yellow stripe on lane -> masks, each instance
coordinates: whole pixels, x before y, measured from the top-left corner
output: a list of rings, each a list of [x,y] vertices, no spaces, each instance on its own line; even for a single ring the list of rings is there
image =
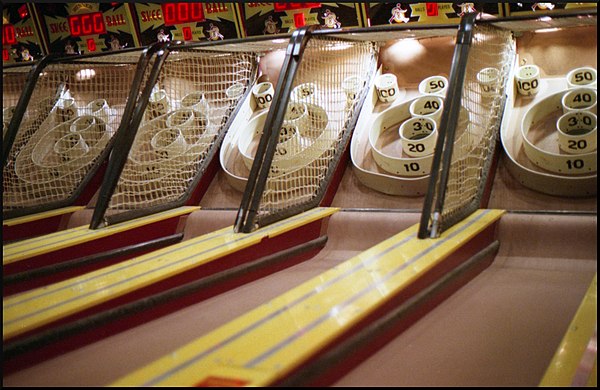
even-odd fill
[[[173,276],[261,242],[264,238],[290,231],[301,225],[307,224],[329,216],[336,212],[338,208],[316,208],[249,233],[234,233],[232,226],[170,246],[124,262],[82,275],[78,277],[9,297],[3,300],[3,339],[7,339],[117,297]]]
[[[591,283],[556,352],[541,381],[540,386],[564,387],[585,386],[595,376],[596,362],[597,356],[596,351],[597,311],[597,273]],[[593,352],[589,347],[593,343]],[[587,363],[589,367],[585,367]]]
[[[76,212],[85,208],[85,206],[71,206],[47,211],[6,220],[3,221],[3,226],[16,226],[22,224],[33,222],[56,216],[63,215]]]
[[[97,229],[91,229],[86,225],[15,242],[3,246],[3,265],[9,264],[28,259],[37,256],[99,239],[130,230],[149,224],[175,217],[188,214],[201,208],[198,206],[184,206],[177,208],[161,212],[151,215]]]
[[[215,383],[238,383],[251,386],[263,386],[275,383],[303,363],[326,345],[372,313],[432,268],[460,248],[501,217],[504,212],[500,210],[480,210],[442,234],[439,239],[417,239],[418,224],[384,241],[379,244],[201,337],[181,348],[115,382],[112,386],[187,386]]]

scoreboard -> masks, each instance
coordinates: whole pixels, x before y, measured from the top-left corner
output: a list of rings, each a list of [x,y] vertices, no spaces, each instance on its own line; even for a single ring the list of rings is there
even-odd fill
[[[247,36],[265,35],[290,32],[302,26],[318,24],[325,28],[364,27],[364,3],[258,3],[244,2],[242,18]]]
[[[20,4],[4,4],[2,10],[3,23],[2,24],[2,59],[4,64],[11,63],[32,61],[37,60],[47,53],[47,49],[43,47],[43,41],[35,22],[33,14],[28,4],[22,3]]]
[[[597,8],[597,2],[579,2],[581,3],[571,2],[551,3],[547,2],[535,3],[537,2],[524,3],[511,3],[513,2],[505,4],[507,15],[519,15],[544,14],[550,14],[557,11],[565,9],[588,8]]]
[[[492,15],[499,16],[503,16],[503,9],[502,4],[498,3],[462,3],[464,2],[450,3],[426,2],[422,3],[368,3],[367,15],[369,20],[369,26],[379,25],[412,23],[425,24],[448,24],[459,23],[461,18],[465,13],[476,12],[484,12]]]
[[[68,55],[92,53],[140,46],[134,27],[128,3],[113,2],[99,3],[89,2],[87,3],[39,3],[34,6],[47,34],[49,52]]]
[[[302,26],[317,24],[324,28],[364,27],[379,25],[412,23],[425,24],[445,24],[459,23],[461,16],[468,12],[480,11],[497,16],[543,13],[572,8],[597,7],[597,3],[532,3],[491,3],[487,2],[471,3],[461,2],[449,3],[427,2],[322,3],[304,2],[260,3],[246,2],[238,3],[170,2],[154,3],[131,2],[41,3],[8,4],[3,6],[2,55],[4,63],[36,60],[48,53],[69,54],[81,54],[144,46],[160,41],[194,41],[219,40],[290,32]]]
[[[135,13],[138,22],[141,44],[149,45],[159,41],[194,41],[219,40],[243,37],[239,20],[237,4],[231,3],[178,2],[156,3],[142,3],[136,2],[131,5],[135,8]]]

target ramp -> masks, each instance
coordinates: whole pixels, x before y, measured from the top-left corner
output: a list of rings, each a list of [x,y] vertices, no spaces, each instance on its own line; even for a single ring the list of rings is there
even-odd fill
[[[17,110],[20,102],[28,100],[27,87],[29,77],[35,77],[38,66],[42,66],[45,61],[41,61],[42,65],[38,65],[39,62],[10,64],[3,66],[3,92],[2,96],[3,102],[3,112],[2,116],[3,120],[3,130],[2,137],[4,145],[8,145],[9,140],[5,138],[14,116],[17,122],[19,119],[21,109]],[[74,212],[83,208],[83,206],[71,206],[54,210],[47,213],[38,213],[33,215],[31,219],[27,216],[8,219],[3,219],[3,232],[2,237],[4,243],[25,237],[39,235],[52,232],[58,229],[64,216],[70,215]],[[44,223],[34,223],[41,220]],[[18,111],[16,118],[14,113]]]
[[[10,224],[3,223],[4,241],[20,239],[50,232],[65,226],[64,218],[43,218],[43,213],[32,220],[16,218],[73,206],[84,206],[89,203],[100,186],[107,159],[112,147],[115,134],[126,129],[140,89],[147,75],[148,66],[155,56],[152,48],[134,48],[119,51],[64,57],[48,54],[31,69],[10,123],[3,138],[3,214],[4,222],[12,220]],[[71,210],[65,208],[63,217],[67,218]]]
[[[9,242],[21,238],[40,235],[52,232],[58,230],[64,220],[63,217],[69,216],[76,211],[84,208],[84,206],[68,206],[44,212],[36,213],[31,215],[7,219],[3,218],[3,227],[2,238],[3,242]],[[2,136],[4,145],[8,145],[8,140],[4,140],[18,106],[21,101],[25,102],[30,97],[27,93],[27,81],[29,77],[36,77],[37,72],[38,62],[32,63],[24,63],[10,64],[3,66],[3,92],[2,96],[3,102],[3,131]],[[15,121],[19,120],[20,114],[18,112]],[[24,103],[20,103],[22,107]],[[45,65],[38,65],[42,67]]]
[[[376,71],[376,46],[368,40],[360,41],[351,39],[349,34],[336,34],[326,30],[317,30],[313,26],[296,30],[292,36],[277,83],[273,89],[273,95],[268,112],[257,113],[246,126],[228,139],[229,143],[223,150],[225,155],[220,160],[231,159],[236,149],[247,168],[239,178],[232,172],[227,172],[230,182],[245,182],[244,191],[235,224],[237,231],[248,232],[318,206],[329,206],[332,201],[346,166],[348,144],[367,92],[362,86],[369,84]],[[354,80],[351,88],[346,90],[344,80]],[[229,170],[225,162],[224,171]]]
[[[101,188],[90,224],[93,229],[176,207],[187,205],[197,205],[213,179],[218,167],[217,154],[223,139],[258,76],[260,59],[270,52],[285,49],[289,40],[289,35],[267,37],[191,43],[171,42],[158,53],[138,105],[133,114],[129,132],[119,134],[113,156]]]
[[[518,21],[497,22],[498,26],[507,25],[519,33],[517,56],[511,70],[511,78],[515,80],[507,94],[507,107],[501,130],[501,140],[505,156],[503,167],[510,174],[506,177],[524,189],[524,193],[534,201],[543,194],[564,202],[560,206],[566,209],[587,200],[586,207],[595,209],[597,190],[596,129],[597,102],[597,10],[589,10],[575,15],[558,15],[546,20],[530,20],[529,24],[518,25]],[[548,59],[543,51],[538,51],[540,40],[554,48],[556,55]]]
[[[442,234],[439,239],[417,240],[417,224],[311,280],[299,286],[145,367],[112,384],[124,386],[178,385],[182,386],[237,385],[251,386],[286,385],[285,378],[330,347],[333,342],[339,342],[348,336],[348,332],[354,332],[407,301],[407,291],[423,290],[427,279],[445,274],[456,266],[457,257],[471,257],[492,243],[494,235],[494,225],[504,212],[497,210],[480,210]],[[473,262],[489,260],[494,251],[492,250]]]
[[[60,244],[48,244],[58,236],[48,236],[46,242],[40,246],[40,240],[24,242],[17,247],[30,247],[35,250],[19,251],[19,261],[5,267],[5,274],[22,273],[15,279],[7,280],[15,285],[10,291],[15,292],[86,272],[107,263],[118,261],[182,240],[183,216],[194,210],[214,176],[218,163],[214,158],[222,140],[257,74],[259,59],[267,52],[285,47],[286,39],[257,38],[246,40],[231,40],[224,42],[181,43],[157,44],[151,47],[151,59],[144,67],[146,73],[135,95],[136,104],[128,109],[128,119],[122,121],[123,130],[114,134],[114,145],[104,178],[93,208],[89,230],[99,230],[119,224],[120,229],[109,229],[113,237],[104,239],[105,233],[83,232],[85,228],[80,226],[75,233],[68,232],[60,238]],[[58,268],[38,270],[40,266],[50,266],[71,261],[67,271]],[[92,264],[95,268],[79,267],[81,263]],[[137,232],[128,231],[127,226],[136,226]],[[73,220],[82,221],[81,213]],[[141,220],[152,225],[140,226]],[[161,215],[158,219],[151,218],[153,214]]]

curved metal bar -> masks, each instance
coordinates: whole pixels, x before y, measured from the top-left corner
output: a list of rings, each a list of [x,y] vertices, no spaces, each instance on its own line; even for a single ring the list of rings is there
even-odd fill
[[[445,100],[448,104],[444,105],[440,122],[439,134],[431,169],[431,175],[428,190],[425,196],[418,234],[421,239],[435,236],[439,215],[443,206],[443,202],[453,148],[453,143],[460,110],[460,106],[468,56],[472,39],[473,28],[477,14],[466,14],[462,19],[457,36],[455,49],[450,70],[448,91]]]
[[[290,40],[270,108],[268,112],[262,136],[258,145],[254,162],[252,166],[234,226],[236,232],[249,232],[253,230],[253,222],[258,211],[259,202],[265,187],[267,178],[279,136],[279,130],[282,125],[293,81],[308,38],[318,25],[303,27],[295,31]]]
[[[114,148],[103,180],[90,225],[90,229],[97,229],[103,222],[105,213],[127,158],[131,146],[134,140],[151,92],[166,58],[165,51],[166,43],[160,42],[151,46],[148,50],[143,62],[138,63],[134,84],[139,84],[138,88],[132,88],[131,94],[127,105],[132,104],[125,110],[129,117],[123,119],[116,134],[113,138]],[[154,63],[146,84],[141,96],[138,97],[141,86],[143,76],[150,60],[155,55],[159,56]]]

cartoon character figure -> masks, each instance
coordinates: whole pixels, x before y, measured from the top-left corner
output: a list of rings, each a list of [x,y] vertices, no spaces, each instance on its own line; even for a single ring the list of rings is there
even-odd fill
[[[534,3],[532,6],[532,10],[536,11],[536,8],[538,8],[542,10],[552,10],[555,6],[554,4],[550,3]]]
[[[158,42],[166,42],[170,41],[170,37],[169,37],[168,33],[165,33],[164,29],[160,29],[157,35],[157,38]]]
[[[477,12],[474,3],[462,3],[457,5],[460,7],[461,11],[458,15],[462,17],[464,15],[468,13],[472,13]]]
[[[408,23],[411,19],[404,14],[408,11],[405,9],[403,9],[401,3],[397,3],[395,7],[391,10],[392,17],[388,20],[390,24],[397,23]]]
[[[279,33],[280,29],[277,26],[277,22],[273,20],[272,14],[271,16],[270,14],[265,22],[264,21],[265,27],[263,31],[263,34],[274,34]]]
[[[71,41],[67,41],[65,45],[65,54],[69,55],[73,55],[77,54],[73,45]]]
[[[21,55],[21,60],[24,61],[33,61],[34,59],[32,55],[30,55],[29,51],[27,48],[23,48],[20,55]]]
[[[327,8],[323,16],[323,17],[325,24],[326,27],[331,28],[341,28],[341,24],[337,19],[337,15],[328,9]]]
[[[219,28],[211,23],[210,22],[208,33],[209,31],[209,40],[223,40],[224,38],[225,37],[221,34],[220,33]]]
[[[126,44],[122,46],[119,41],[115,36],[111,34],[110,36],[111,38],[109,42],[110,46],[110,50],[118,50],[123,49],[126,45]]]

